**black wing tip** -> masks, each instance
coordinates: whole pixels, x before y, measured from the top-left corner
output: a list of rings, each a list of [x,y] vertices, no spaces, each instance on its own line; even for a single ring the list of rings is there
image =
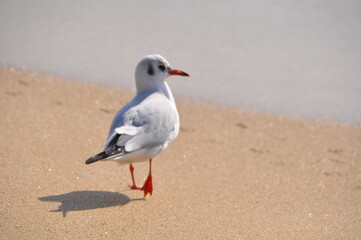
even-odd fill
[[[90,158],[85,161],[85,164],[90,164],[97,161],[101,160],[107,157],[108,156],[105,152],[101,152]]]
[[[99,161],[92,158],[94,157],[87,159],[85,162],[85,164],[90,164],[94,162]]]

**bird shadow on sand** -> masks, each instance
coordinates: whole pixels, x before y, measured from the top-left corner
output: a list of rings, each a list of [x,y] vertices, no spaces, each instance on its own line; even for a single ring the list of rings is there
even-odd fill
[[[140,199],[131,199],[126,195],[117,192],[101,191],[75,191],[71,192],[58,195],[46,196],[38,198],[40,201],[53,202],[59,202],[61,203],[58,209],[54,210],[50,210],[50,212],[62,212],[64,217],[66,217],[67,213],[71,211],[79,211],[118,206],[122,206],[134,200],[142,200]]]

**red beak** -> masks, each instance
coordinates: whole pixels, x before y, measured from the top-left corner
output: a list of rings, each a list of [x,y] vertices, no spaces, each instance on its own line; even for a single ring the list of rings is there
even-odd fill
[[[174,69],[170,70],[168,73],[171,75],[175,75],[186,76],[190,77],[188,76],[190,75],[185,72],[180,70]]]

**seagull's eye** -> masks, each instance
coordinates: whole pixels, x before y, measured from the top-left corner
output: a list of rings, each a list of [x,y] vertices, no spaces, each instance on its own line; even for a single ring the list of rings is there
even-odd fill
[[[158,67],[161,71],[165,71],[165,66],[163,65],[159,65]]]

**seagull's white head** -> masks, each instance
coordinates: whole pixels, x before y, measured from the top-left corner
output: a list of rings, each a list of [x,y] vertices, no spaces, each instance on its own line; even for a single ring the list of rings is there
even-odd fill
[[[136,68],[135,75],[138,92],[139,91],[147,90],[153,86],[158,82],[165,82],[166,78],[172,75],[189,76],[186,72],[172,68],[166,59],[160,55],[156,54],[154,55],[148,55],[143,58],[138,64]]]

